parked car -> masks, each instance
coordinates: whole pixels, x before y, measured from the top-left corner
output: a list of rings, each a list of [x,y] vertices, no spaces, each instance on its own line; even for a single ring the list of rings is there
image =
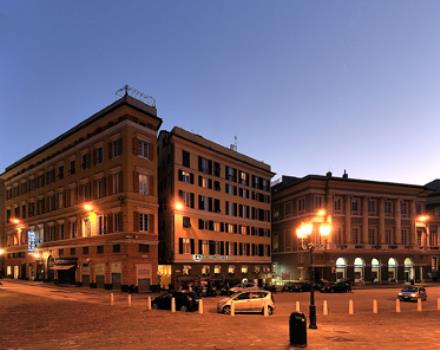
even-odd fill
[[[325,293],[345,293],[350,292],[352,291],[351,284],[349,281],[340,281],[336,282],[329,282],[322,284],[322,285],[319,289],[320,292]]]
[[[265,302],[268,306],[268,312],[270,316],[275,310],[275,302],[272,293],[268,291],[262,290],[257,290],[255,291],[241,291],[234,294],[228,298],[224,298],[219,301],[217,306],[217,310],[219,313],[230,314],[231,310],[231,303],[234,302],[235,312],[252,313],[263,313]]]
[[[155,309],[162,309],[171,310],[171,300],[174,296],[176,305],[176,310],[185,311],[194,311],[198,310],[199,299],[196,293],[188,291],[176,291],[164,293],[155,298],[152,303],[152,307]]]
[[[289,283],[283,286],[283,291],[292,292],[305,292],[310,291],[311,285],[309,282],[292,282],[294,283]]]
[[[427,301],[427,295],[426,290],[424,286],[411,285],[403,287],[398,294],[398,298],[402,301],[415,301],[419,298],[423,301]]]
[[[260,290],[260,289],[256,284],[247,282],[249,283],[241,284],[237,285],[229,289],[229,293],[232,294],[241,291],[253,291]]]

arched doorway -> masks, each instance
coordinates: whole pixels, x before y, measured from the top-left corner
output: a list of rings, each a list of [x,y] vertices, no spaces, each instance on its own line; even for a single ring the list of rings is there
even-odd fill
[[[371,261],[371,274],[372,282],[375,283],[380,283],[380,263],[378,259],[374,258]]]
[[[406,258],[404,261],[404,277],[406,282],[414,281],[415,277],[414,270],[414,266],[413,262],[410,258]]]
[[[397,280],[397,261],[393,258],[389,258],[388,263],[388,281],[391,282],[396,282]]]
[[[347,263],[345,259],[341,257],[339,257],[336,261],[336,281],[343,280],[347,278]]]
[[[365,264],[362,258],[357,257],[354,261],[354,269],[355,283],[362,283],[364,280],[364,266]]]

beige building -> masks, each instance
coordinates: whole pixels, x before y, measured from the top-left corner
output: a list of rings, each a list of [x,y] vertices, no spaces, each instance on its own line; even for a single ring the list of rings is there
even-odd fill
[[[342,178],[331,176],[331,172],[326,176],[311,175],[300,178],[282,176],[282,180],[272,187],[272,240],[273,262],[278,284],[290,280],[310,279],[310,261],[307,251],[303,250],[303,242],[296,236],[296,229],[304,222],[312,222],[321,208],[332,218],[333,230],[327,239],[322,238],[318,232],[320,223],[314,223],[310,242],[316,247],[313,254],[316,279],[323,278],[329,280],[349,279],[357,283],[394,283],[413,280],[419,282],[430,278],[438,269],[438,263],[440,242],[438,225],[432,226],[433,217],[428,214],[425,207],[427,197],[432,191],[424,186],[351,179],[345,174]]]
[[[204,278],[239,281],[245,278],[249,280],[263,280],[270,276],[271,251],[270,188],[270,180],[273,175],[269,165],[239,153],[233,147],[227,148],[180,128],[174,128],[171,132],[161,131],[158,142],[159,155],[160,235],[160,262],[159,271],[162,286],[166,286],[170,283],[178,285],[190,280]]]
[[[131,286],[146,290],[150,284],[156,284],[158,232],[157,161],[157,133],[162,121],[157,115],[156,108],[126,95],[51,141],[8,167],[0,177],[5,186],[6,196],[1,216],[6,218],[1,229],[4,233],[6,245],[6,273],[10,278],[35,279],[126,290]]]

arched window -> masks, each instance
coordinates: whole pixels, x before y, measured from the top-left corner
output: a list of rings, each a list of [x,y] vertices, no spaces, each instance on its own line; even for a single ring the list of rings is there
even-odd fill
[[[364,262],[363,259],[362,259],[358,257],[358,259],[357,257],[354,261],[354,266],[357,267],[362,267],[364,266]]]
[[[406,258],[404,261],[404,266],[407,267],[413,267],[413,265],[414,265],[412,260],[410,258]]]
[[[374,258],[373,258],[371,262],[371,266],[374,267],[380,267],[380,264],[378,259]]]
[[[341,257],[337,259],[336,262],[336,267],[346,267],[347,265],[346,260],[343,258]]]
[[[395,259],[393,258],[389,258],[388,262],[388,266],[391,267],[396,267],[397,265],[397,263]]]

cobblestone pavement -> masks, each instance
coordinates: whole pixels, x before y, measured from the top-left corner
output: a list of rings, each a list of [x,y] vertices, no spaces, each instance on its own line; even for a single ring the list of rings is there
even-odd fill
[[[3,281],[0,291],[0,349],[106,349],[123,350],[158,349],[206,349],[215,350],[250,349],[289,349],[288,318],[296,300],[301,300],[301,306],[306,306],[308,294],[279,293],[275,296],[277,303],[276,313],[268,318],[258,315],[239,315],[232,317],[214,313],[217,299],[205,299],[205,314],[158,311],[145,311],[145,295],[133,295],[133,307],[127,307],[127,294],[115,293],[115,306],[109,306],[109,292],[79,288],[65,288],[31,282],[17,282]],[[417,312],[415,303],[402,304],[402,313],[394,313],[395,289],[359,291],[351,294],[325,295],[317,294],[317,305],[326,297],[330,307],[330,316],[324,316],[318,311],[318,330],[308,331],[308,349],[351,349],[362,350],[411,348],[417,350],[440,349],[440,312],[436,310],[436,296],[440,294],[440,287],[429,287],[429,303],[424,304],[424,312]],[[371,314],[371,298],[377,298],[379,302],[379,315]],[[351,298],[355,300],[355,315],[348,315],[347,301]]]

